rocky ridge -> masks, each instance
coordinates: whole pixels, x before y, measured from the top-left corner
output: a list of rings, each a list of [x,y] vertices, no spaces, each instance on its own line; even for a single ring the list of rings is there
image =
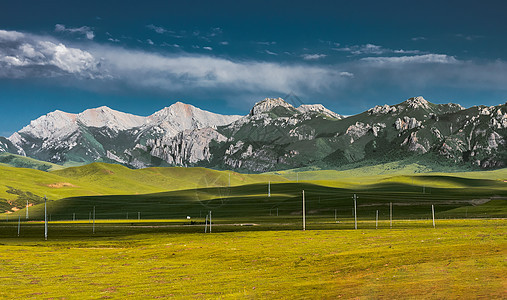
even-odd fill
[[[267,98],[256,103],[247,116],[224,116],[207,112],[186,104],[178,102],[147,117],[140,117],[115,111],[105,107],[88,110],[80,114],[72,114],[56,111],[33,121],[27,126],[7,139],[0,139],[0,151],[15,152],[46,161],[61,163],[68,161],[88,162],[95,161],[117,162],[134,168],[154,166],[202,166],[223,169],[259,172],[309,166],[340,167],[350,164],[398,160],[411,157],[429,161],[444,160],[464,167],[495,168],[507,166],[506,136],[507,132],[507,109],[505,104],[496,106],[477,106],[466,109],[457,104],[434,104],[421,97],[414,97],[395,105],[376,106],[360,114],[344,118],[320,105],[302,105],[296,108],[280,98]]]

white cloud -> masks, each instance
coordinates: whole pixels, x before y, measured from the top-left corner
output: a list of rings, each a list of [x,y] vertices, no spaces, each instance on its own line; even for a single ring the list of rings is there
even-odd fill
[[[422,53],[418,50],[408,50],[400,49],[396,50],[385,48],[381,46],[372,44],[366,44],[364,45],[356,45],[339,48],[333,48],[333,50],[352,53],[350,54],[355,55],[378,55],[391,53],[402,54],[417,54]]]
[[[317,60],[325,57],[328,55],[322,54],[306,54],[302,55],[303,59],[308,60]]]
[[[149,24],[151,25],[147,25],[146,27],[154,31],[159,34],[163,34],[165,33],[172,32],[162,27],[154,25],[155,24]]]
[[[271,55],[276,56],[279,54],[268,50],[265,50],[265,53]]]
[[[415,41],[425,40],[428,38],[420,36],[418,37],[414,37],[410,40]]]
[[[219,27],[215,27],[217,28],[212,28],[210,33],[208,35],[209,37],[213,37],[218,36],[222,34],[223,34],[223,30]]]
[[[87,26],[83,26],[78,28],[71,28],[67,27],[64,25],[60,24],[56,24],[55,27],[55,31],[58,32],[62,32],[77,33],[85,35],[87,39],[92,40],[94,39],[95,35],[91,28]]]
[[[150,39],[148,39],[146,40],[148,44],[153,45],[154,45],[154,42]]]
[[[383,48],[380,46],[372,44],[367,44],[363,45],[356,45],[339,48],[333,48],[334,50],[348,52],[355,55],[368,54],[380,54],[384,53],[389,50]]]
[[[128,49],[108,43],[102,45],[92,41],[80,42],[79,46],[65,43],[50,37],[4,30],[0,32],[0,78],[55,78],[54,84],[58,84],[59,80],[65,80],[66,85],[70,82],[84,89],[110,89],[127,87],[149,93],[159,93],[191,95],[199,95],[215,93],[227,97],[276,93],[283,93],[291,90],[301,95],[317,94],[326,97],[333,97],[352,90],[362,90],[366,87],[386,85],[400,90],[413,91],[426,86],[448,86],[459,89],[474,87],[478,89],[507,90],[507,63],[502,61],[488,63],[459,60],[446,54],[432,54],[376,57],[371,56],[335,65],[311,65],[303,63],[270,62],[244,59],[220,58],[209,54],[191,55],[182,51],[173,54],[152,52]],[[177,45],[161,44],[167,46],[177,47]],[[75,79],[91,78],[85,81]]]
[[[92,71],[97,67],[97,62],[93,56],[89,52],[74,48],[69,48],[62,44],[57,44],[47,41],[42,41],[38,43],[40,51],[47,59],[48,57],[47,63],[55,66],[64,71],[71,73],[82,73],[85,71]]]
[[[213,50],[213,48],[208,46],[204,46],[206,47],[203,47],[203,49],[211,51]]]
[[[464,39],[468,41],[472,41],[477,39],[484,38],[484,36],[476,35],[471,35],[459,34],[454,35],[459,38],[460,38]]]
[[[371,63],[377,65],[383,65],[392,64],[390,65],[399,64],[407,64],[418,63],[416,64],[427,63],[450,64],[458,63],[458,61],[455,57],[442,54],[426,54],[424,55],[407,56],[391,57],[370,57],[362,58],[361,61]]]
[[[14,41],[22,38],[23,36],[24,38],[24,34],[16,31],[10,31],[0,30],[0,39],[3,40],[10,41]]]
[[[164,42],[160,45],[162,46],[169,47],[180,48],[182,47],[178,44],[170,44],[166,42]]]
[[[256,44],[263,45],[274,45],[277,43],[274,41],[270,41],[272,42],[255,42]]]
[[[250,92],[269,91],[285,92],[290,90],[299,91],[303,89],[310,89],[316,91],[329,88],[333,86],[340,85],[345,81],[347,76],[334,69],[323,67],[313,67],[301,65],[286,65],[275,63],[252,61],[236,61],[204,55],[164,55],[123,49],[115,47],[98,47],[91,52],[103,58],[102,66],[117,80],[125,82],[132,87],[190,92],[199,89],[217,89],[233,91],[246,91]]]
[[[225,41],[220,42],[221,45],[229,45],[229,42]]]
[[[422,53],[418,50],[406,50],[401,49],[397,50],[393,50],[393,53],[398,54],[417,54]]]
[[[77,48],[69,47],[59,42],[36,36],[4,31],[0,32],[0,36],[8,37],[10,43],[5,44],[0,42],[0,77],[28,77],[35,76],[52,77],[67,74],[73,74],[82,77],[95,78],[98,74],[98,68],[99,62],[91,53]]]

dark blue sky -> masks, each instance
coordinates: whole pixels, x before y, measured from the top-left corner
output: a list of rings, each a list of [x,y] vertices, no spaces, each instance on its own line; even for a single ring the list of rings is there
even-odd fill
[[[306,103],[321,103],[340,114],[356,114],[378,104],[395,104],[413,96],[422,96],[435,103],[457,102],[467,107],[474,105],[495,105],[507,101],[507,5],[500,1],[336,1],[15,1],[1,6],[0,18],[0,135],[9,135],[39,116],[57,109],[72,112],[105,105],[118,110],[141,115],[148,115],[177,101],[193,104],[201,108],[221,113],[246,114],[253,103],[267,97],[283,96],[292,91]]]

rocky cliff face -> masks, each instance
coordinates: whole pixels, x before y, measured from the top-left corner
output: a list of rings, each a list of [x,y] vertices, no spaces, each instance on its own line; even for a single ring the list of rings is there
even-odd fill
[[[54,111],[33,121],[27,126],[9,137],[9,141],[27,155],[39,159],[56,163],[63,163],[70,160],[84,163],[102,160],[126,164],[135,159],[129,156],[133,148],[146,146],[148,140],[162,139],[167,140],[183,131],[224,125],[236,120],[241,116],[226,116],[204,111],[188,104],[178,102],[147,117],[133,115],[113,110],[107,107],[101,107],[87,110],[78,114],[73,114],[60,111]],[[139,162],[136,167],[149,166]]]

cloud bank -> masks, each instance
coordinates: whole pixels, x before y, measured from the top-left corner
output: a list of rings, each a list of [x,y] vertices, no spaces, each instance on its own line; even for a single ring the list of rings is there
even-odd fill
[[[318,60],[325,57],[332,58],[327,54],[305,54],[302,61],[290,62],[269,62],[250,59],[236,59],[213,56],[210,50],[209,54],[163,53],[129,49],[118,46],[101,44],[93,41],[77,44],[62,41],[52,37],[36,35],[14,31],[0,30],[0,78],[53,78],[52,82],[57,85],[59,79],[72,82],[82,89],[99,89],[103,87],[126,87],[149,93],[176,93],[191,95],[213,94],[217,97],[226,98],[242,94],[284,94],[292,90],[302,96],[316,95],[332,98],[351,90],[363,90],[373,86],[387,85],[401,89],[413,89],[430,85],[463,88],[507,90],[507,63],[503,61],[481,62],[466,61],[444,54],[415,54],[409,51],[404,52],[389,50],[392,56],[386,55],[386,49],[372,44],[357,49],[364,54],[372,53],[369,57],[353,58],[346,62],[329,65],[319,64]],[[88,29],[62,27],[61,30],[78,30],[84,32]],[[150,26],[156,32],[165,33],[161,28]],[[383,52],[384,56],[374,56]]]
[[[46,39],[14,31],[8,31],[0,30],[0,77],[8,78],[41,77],[56,77],[70,74],[80,77],[94,78],[100,77],[99,66],[99,60],[94,57],[91,53],[77,48],[69,47],[57,41],[50,39]]]

